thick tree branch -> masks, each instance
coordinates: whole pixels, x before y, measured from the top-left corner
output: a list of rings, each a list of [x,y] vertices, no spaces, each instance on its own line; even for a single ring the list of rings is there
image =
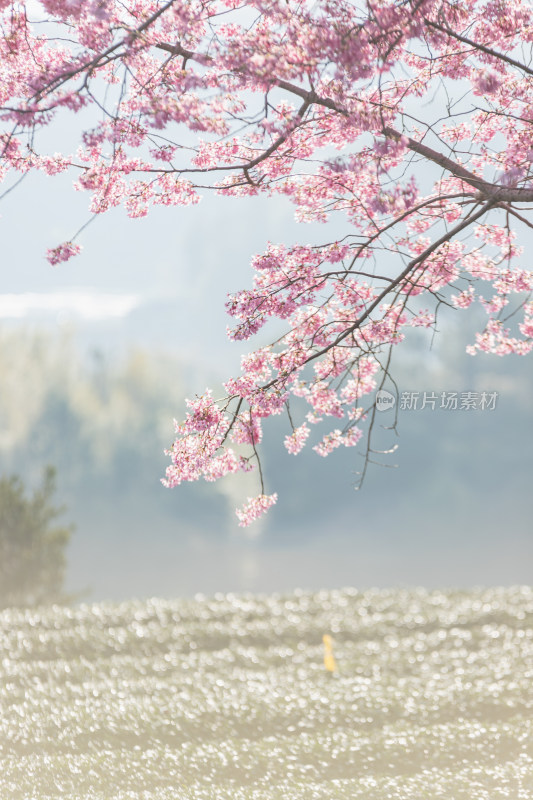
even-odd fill
[[[397,141],[406,138],[406,147],[433,162],[478,190],[481,196],[504,202],[533,202],[533,189],[506,187],[490,183],[481,178],[437,151],[409,137],[404,136],[398,131],[388,126],[382,130],[384,135]]]
[[[533,188],[507,187],[491,183],[476,175],[446,156],[389,126],[385,126],[381,132],[386,137],[399,141],[405,139],[407,148],[431,161],[475,188],[479,193],[480,199],[485,198],[505,202],[533,202]],[[285,80],[272,78],[272,84],[304,99],[304,103],[297,115],[303,119],[306,110],[313,105],[318,105],[349,117],[349,112],[330,99],[322,97],[312,90],[305,89]],[[212,59],[208,56],[202,56],[178,45],[159,43],[158,47],[168,52],[202,63],[208,63]],[[277,141],[270,146],[267,151],[245,166],[249,168],[258,164],[274,152],[287,139],[287,134],[279,137]]]
[[[425,18],[424,21],[428,26],[440,31],[453,38],[461,42],[470,46],[475,50],[481,51],[497,59],[505,62],[533,76],[533,69],[510,57],[500,52],[494,50],[478,42],[476,42],[438,23]]]

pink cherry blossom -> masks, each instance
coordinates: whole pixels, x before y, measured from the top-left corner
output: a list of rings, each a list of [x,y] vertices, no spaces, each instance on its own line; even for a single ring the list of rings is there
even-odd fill
[[[246,527],[265,513],[273,505],[277,502],[277,493],[269,495],[261,494],[253,498],[249,498],[243,507],[236,510],[236,514],[239,520],[239,527]]]
[[[470,286],[458,295],[451,295],[451,299],[453,304],[456,308],[462,308],[464,309],[470,307],[473,301],[475,296],[475,292],[474,287],[470,285]]]
[[[71,242],[64,242],[64,243],[47,251],[47,259],[52,266],[62,262],[67,261],[72,257],[78,254],[81,250],[80,246]]]
[[[284,443],[289,453],[297,455],[308,441],[321,457],[364,440],[370,453],[376,390],[390,379],[393,353],[418,327],[435,328],[436,308],[468,309],[477,297],[489,315],[467,352],[524,355],[533,350],[533,310],[526,297],[533,291],[533,273],[523,246],[533,203],[533,154],[530,123],[533,106],[533,73],[526,55],[533,41],[533,8],[529,0],[415,0],[356,3],[351,0],[248,0],[244,5],[233,0],[125,0],[44,0],[39,4],[0,0],[0,179],[9,191],[32,169],[50,176],[69,175],[76,191],[87,193],[90,213],[99,215],[121,205],[131,218],[144,217],[156,205],[171,207],[179,223],[180,206],[196,205],[205,191],[250,202],[258,195],[290,202],[304,232],[297,243],[271,243],[250,258],[253,278],[228,296],[229,337],[238,343],[261,336],[242,358],[240,372],[224,380],[225,397],[215,400],[209,391],[187,402],[186,418],[177,424],[164,484],[171,487],[186,481],[213,480],[260,465],[260,445],[273,415],[285,421]],[[276,501],[276,494],[265,495],[263,471],[256,469],[261,492],[238,512],[240,524],[247,525]],[[79,244],[50,242],[48,262],[58,264],[81,252]],[[73,140],[72,152],[57,152],[65,128]],[[324,236],[306,236],[305,222],[323,226]]]
[[[298,454],[305,445],[310,433],[309,427],[304,423],[298,427],[294,429],[293,433],[285,437],[285,446],[288,452],[294,455]]]

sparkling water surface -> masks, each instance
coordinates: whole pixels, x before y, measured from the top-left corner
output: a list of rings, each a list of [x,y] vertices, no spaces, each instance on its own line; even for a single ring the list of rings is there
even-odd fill
[[[181,800],[285,800],[300,799],[488,800],[533,798],[533,588],[516,587],[462,592],[428,592],[421,590],[296,592],[284,595],[220,595],[184,600],[152,600],[0,612],[0,800]],[[322,635],[331,634],[337,673],[326,671]]]

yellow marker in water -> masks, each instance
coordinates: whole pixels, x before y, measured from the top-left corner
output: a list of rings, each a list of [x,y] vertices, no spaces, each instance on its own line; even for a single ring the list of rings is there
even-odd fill
[[[337,665],[333,653],[333,641],[331,636],[327,634],[323,635],[324,653],[324,666],[328,672],[333,673],[337,671]]]

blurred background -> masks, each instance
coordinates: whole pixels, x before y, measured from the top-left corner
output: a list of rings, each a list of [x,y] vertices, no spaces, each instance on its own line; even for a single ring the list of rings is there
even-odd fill
[[[120,208],[91,222],[81,237],[82,255],[53,269],[44,258],[46,249],[72,237],[87,218],[87,196],[72,192],[70,178],[30,175],[1,202],[4,249],[0,288],[0,474],[19,474],[28,487],[37,486],[47,463],[57,467],[57,500],[68,507],[63,519],[76,525],[67,553],[66,589],[94,600],[239,591],[267,592],[303,588],[414,586],[451,587],[530,583],[533,554],[531,499],[533,460],[531,444],[533,382],[530,358],[467,356],[464,351],[485,316],[449,310],[441,316],[436,339],[418,333],[398,350],[392,371],[400,392],[497,392],[496,408],[482,410],[399,410],[397,433],[388,429],[395,415],[391,410],[378,415],[378,444],[385,449],[398,444],[397,452],[382,459],[388,466],[371,466],[361,490],[355,491],[364,448],[347,449],[322,459],[310,449],[296,458],[283,448],[284,422],[278,419],[266,427],[263,451],[268,492],[278,491],[279,502],[266,519],[245,530],[238,528],[233,508],[258,491],[255,476],[230,477],[216,484],[192,484],[168,491],[160,483],[169,460],[162,451],[173,442],[173,419],[184,415],[184,399],[239,372],[240,356],[262,342],[230,343],[226,338],[225,294],[252,284],[250,258],[270,241],[322,242],[347,232],[335,227],[296,225],[291,207],[280,200],[205,197],[198,207],[152,210],[147,218],[131,221]]]

